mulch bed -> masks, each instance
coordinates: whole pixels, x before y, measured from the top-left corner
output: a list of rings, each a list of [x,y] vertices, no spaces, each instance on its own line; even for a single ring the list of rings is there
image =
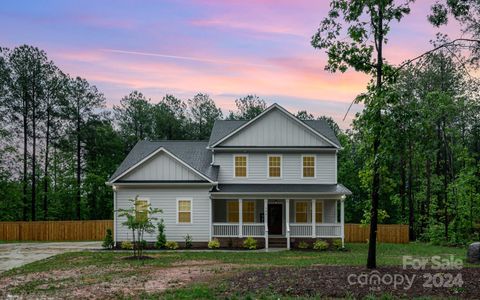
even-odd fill
[[[373,271],[367,269],[363,267],[343,266],[313,266],[308,268],[284,267],[273,267],[269,269],[252,270],[239,273],[228,279],[224,296],[246,295],[254,293],[276,294],[286,296],[300,296],[307,297],[311,296],[335,298],[348,297],[361,298],[371,295],[377,295],[390,294],[396,297],[406,298],[426,296],[471,299],[480,299],[480,268],[464,268],[460,270],[432,270],[428,268],[424,270],[404,269],[400,267],[381,267]],[[448,280],[454,278],[460,274],[463,281],[461,287],[458,281]],[[435,279],[429,282],[427,273],[434,275]],[[428,283],[432,283],[432,287],[427,287]],[[400,285],[400,277],[404,279]],[[397,281],[396,287],[393,281]],[[409,288],[408,282],[412,282]]]

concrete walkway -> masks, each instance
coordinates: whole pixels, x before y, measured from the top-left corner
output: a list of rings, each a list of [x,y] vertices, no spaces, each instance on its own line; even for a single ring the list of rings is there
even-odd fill
[[[62,253],[85,250],[97,249],[101,249],[101,242],[46,242],[42,243],[10,243],[0,244],[0,273],[4,271],[30,263],[39,260]]]

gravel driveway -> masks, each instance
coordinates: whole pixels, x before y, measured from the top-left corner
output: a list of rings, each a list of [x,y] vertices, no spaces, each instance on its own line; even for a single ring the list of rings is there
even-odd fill
[[[7,270],[17,267],[58,254],[68,252],[92,249],[101,249],[101,242],[53,242],[51,243],[10,243],[0,244],[0,273]]]

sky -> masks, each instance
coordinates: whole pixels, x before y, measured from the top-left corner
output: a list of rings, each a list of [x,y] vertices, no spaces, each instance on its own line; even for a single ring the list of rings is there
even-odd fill
[[[0,6],[0,47],[12,48],[24,44],[36,46],[46,51],[49,57],[66,73],[85,78],[103,92],[107,100],[107,107],[118,105],[121,98],[134,90],[139,90],[155,104],[167,93],[185,100],[200,92],[209,94],[225,113],[235,108],[234,100],[249,94],[255,94],[271,103],[276,102],[293,112],[304,109],[315,115],[332,116],[342,128],[347,128],[356,112],[361,110],[361,105],[354,105],[346,120],[342,120],[354,97],[364,91],[369,78],[353,71],[335,74],[325,71],[326,57],[323,51],[314,49],[309,41],[329,9],[328,0],[222,0],[157,1],[149,0],[84,0],[80,1],[48,0],[41,1],[3,0]],[[432,0],[417,0],[410,14],[399,24],[395,22],[385,50],[387,61],[398,64],[431,48],[430,42],[439,30],[431,26],[426,20]],[[440,29],[453,37],[460,35],[456,24]]]

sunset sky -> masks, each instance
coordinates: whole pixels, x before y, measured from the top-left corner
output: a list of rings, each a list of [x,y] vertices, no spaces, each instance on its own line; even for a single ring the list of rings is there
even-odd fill
[[[23,44],[30,44],[45,50],[60,68],[71,75],[84,77],[99,88],[107,97],[107,106],[118,105],[120,98],[136,88],[157,103],[167,92],[186,100],[199,92],[208,93],[226,113],[234,107],[234,99],[253,93],[272,103],[277,102],[293,112],[305,109],[313,114],[333,116],[344,129],[350,123],[353,113],[342,123],[342,118],[354,96],[363,91],[369,78],[357,73],[334,74],[324,71],[326,57],[322,52],[311,47],[310,38],[327,12],[329,0],[307,0],[214,1],[204,0],[180,1],[63,1],[39,1],[3,0],[0,6],[0,46],[11,48]],[[427,22],[426,17],[433,1],[421,0],[412,6],[412,13],[399,24],[394,24],[386,51],[387,60],[397,64],[430,48],[429,42],[438,31]],[[440,30],[458,37],[458,28],[454,24]],[[355,106],[353,112],[358,111],[361,106]]]

